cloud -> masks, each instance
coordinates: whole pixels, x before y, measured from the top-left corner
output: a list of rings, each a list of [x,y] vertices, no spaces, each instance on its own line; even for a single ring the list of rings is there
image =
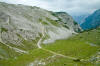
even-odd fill
[[[99,9],[100,9],[99,5],[100,7],[100,0],[0,0],[1,1],[9,3],[19,4],[23,4],[27,5],[36,6],[49,10],[54,11],[65,11],[72,15],[83,14],[91,13],[96,10]]]

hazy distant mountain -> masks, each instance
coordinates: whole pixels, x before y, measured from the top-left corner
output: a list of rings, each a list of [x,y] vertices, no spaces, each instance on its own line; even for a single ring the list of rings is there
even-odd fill
[[[96,27],[100,26],[100,9],[98,10],[97,10],[92,14],[85,19],[85,20],[81,25],[81,26],[84,30],[96,28]]]
[[[78,24],[82,24],[84,21],[84,19],[90,14],[86,14],[88,15],[85,15],[73,16],[73,18]]]

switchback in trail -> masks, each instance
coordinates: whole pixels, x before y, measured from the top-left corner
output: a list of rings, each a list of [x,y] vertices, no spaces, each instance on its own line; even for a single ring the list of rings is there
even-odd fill
[[[68,56],[54,52],[50,50],[48,50],[44,48],[41,47],[42,41],[45,36],[45,32],[44,34],[45,30],[45,28],[43,26],[42,31],[42,36],[38,42],[37,44],[38,48],[40,48],[42,50],[46,51],[55,55],[56,55],[70,59],[75,60],[79,59],[77,58]],[[80,61],[81,61],[81,60],[80,59]]]

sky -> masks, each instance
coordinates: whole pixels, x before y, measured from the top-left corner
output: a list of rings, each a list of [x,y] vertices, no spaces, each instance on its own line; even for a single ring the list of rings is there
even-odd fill
[[[21,4],[33,6],[37,6],[48,10],[57,12],[60,11],[66,12],[70,14],[71,15],[79,15],[90,14],[94,12],[95,10],[100,9],[100,0],[0,0],[1,2],[5,2],[15,4]]]

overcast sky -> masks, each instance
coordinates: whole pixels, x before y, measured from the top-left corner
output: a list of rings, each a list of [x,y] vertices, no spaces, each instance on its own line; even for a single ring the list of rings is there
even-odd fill
[[[91,13],[96,10],[99,9],[100,9],[100,0],[0,0],[2,2],[12,3],[17,4],[22,4],[34,6],[36,6],[52,11],[64,11],[70,14],[71,15],[84,14]]]

